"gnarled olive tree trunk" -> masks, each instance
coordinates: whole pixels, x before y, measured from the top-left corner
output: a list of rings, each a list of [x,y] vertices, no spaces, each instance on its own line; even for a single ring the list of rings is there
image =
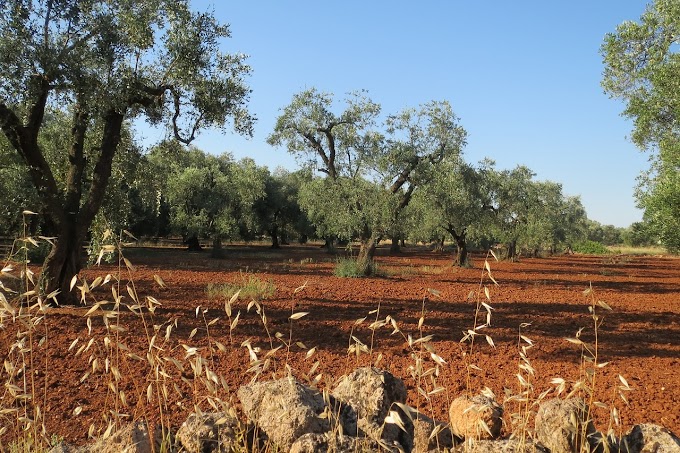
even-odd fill
[[[460,267],[465,267],[469,266],[469,262],[467,245],[466,236],[467,231],[464,227],[459,234],[453,227],[449,226],[446,230],[450,233],[456,243],[457,248],[457,252],[455,264]]]
[[[381,239],[379,235],[370,232],[369,228],[365,226],[360,238],[360,246],[357,258],[357,263],[361,274],[365,276],[370,276],[374,274],[375,268],[374,258],[377,247]]]
[[[125,112],[111,108],[101,116],[102,132],[98,159],[93,170],[87,195],[83,198],[83,184],[86,165],[84,150],[86,132],[91,122],[87,106],[84,101],[77,104],[73,111],[71,127],[71,145],[68,151],[68,167],[64,189],[60,190],[50,167],[38,142],[38,136],[45,112],[49,85],[44,81],[37,86],[38,92],[26,125],[8,106],[0,103],[0,125],[4,134],[25,162],[31,179],[42,204],[41,211],[45,221],[54,231],[56,240],[43,265],[40,280],[41,289],[47,293],[59,291],[58,302],[68,304],[77,303],[78,298],[70,292],[70,281],[82,268],[82,248],[89,229],[102,204],[111,172],[112,162],[118,145]]]

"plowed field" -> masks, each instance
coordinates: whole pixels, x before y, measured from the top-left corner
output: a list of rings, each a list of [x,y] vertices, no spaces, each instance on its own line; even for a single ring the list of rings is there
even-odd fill
[[[35,398],[40,400],[48,431],[76,443],[85,443],[90,425],[100,430],[107,426],[103,418],[112,412],[159,421],[158,389],[167,388],[161,416],[178,426],[196,405],[210,411],[209,395],[239,405],[234,391],[254,377],[253,355],[264,362],[270,349],[283,346],[269,357],[268,367],[258,379],[286,375],[286,366],[303,382],[321,374],[318,386],[326,387],[356,367],[375,363],[403,379],[409,390],[409,403],[440,420],[447,420],[447,403],[470,387],[474,392],[487,385],[500,401],[519,390],[519,331],[534,343],[527,353],[535,374],[530,378],[534,397],[554,386],[550,380],[561,376],[568,384],[579,379],[582,348],[564,338],[575,338],[581,327],[580,339],[592,346],[595,340],[593,321],[588,309],[593,299],[583,291],[592,286],[592,297],[613,308],[611,313],[598,305],[597,362],[609,364],[597,370],[594,399],[605,404],[594,411],[597,429],[607,430],[612,405],[619,409],[622,432],[639,422],[657,423],[680,434],[680,259],[669,257],[610,256],[602,257],[575,255],[545,258],[524,258],[516,263],[489,261],[495,286],[484,272],[484,256],[473,255],[473,268],[463,269],[451,267],[452,257],[422,248],[407,248],[396,256],[380,248],[377,261],[385,276],[359,279],[334,277],[335,258],[312,245],[272,250],[263,246],[228,246],[225,260],[212,260],[207,253],[189,253],[180,249],[132,248],[126,255],[135,268],[130,275],[123,271],[120,290],[126,304],[132,301],[125,287],[132,280],[141,299],[152,295],[160,303],[152,317],[147,311],[143,318],[127,310],[109,320],[109,341],[102,310],[84,316],[95,301],[112,301],[111,282],[92,291],[86,307],[50,309],[35,329],[32,372]],[[209,299],[205,290],[210,283],[240,282],[252,277],[274,285],[275,293],[261,302],[267,326],[246,299],[235,302],[230,319],[225,312],[225,298]],[[445,361],[437,374],[422,379],[419,386],[432,394],[429,403],[417,390],[418,383],[411,371],[415,363],[412,352],[422,355],[425,370],[435,364],[418,342],[409,348],[408,335],[415,339],[432,334],[433,351]],[[495,348],[480,334],[473,345],[459,342],[467,330],[474,328],[477,297],[492,306],[490,325],[478,332],[491,338]],[[5,318],[0,344],[4,360],[17,364],[17,350],[7,354],[20,326]],[[91,283],[97,276],[118,275],[118,266],[102,265],[81,273]],[[207,388],[196,372],[227,384],[227,390]],[[628,406],[617,396],[621,374],[633,390],[626,392]],[[348,347],[358,341],[367,346],[364,353],[348,355]],[[393,324],[369,326],[390,316],[402,332],[393,334]],[[145,359],[150,349],[163,365],[156,368]],[[510,430],[510,417],[516,407],[506,406],[506,432]],[[482,308],[476,325],[486,323],[486,310]],[[202,369],[191,369],[198,356],[203,358]],[[291,313],[309,312],[290,323]],[[158,333],[152,348],[148,347],[156,325]],[[466,363],[475,365],[468,380]],[[6,415],[1,424],[10,424],[14,416]],[[166,287],[161,287],[153,275],[159,275]],[[489,301],[485,297],[483,287],[489,287]],[[9,401],[6,389],[2,400]],[[107,302],[100,309],[112,308]]]

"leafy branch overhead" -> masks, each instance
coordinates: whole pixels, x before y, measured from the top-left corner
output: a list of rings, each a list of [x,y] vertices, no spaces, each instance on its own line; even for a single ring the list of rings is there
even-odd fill
[[[642,175],[636,196],[640,207],[645,210],[645,220],[651,229],[669,250],[680,250],[680,205],[678,194],[680,190],[680,99],[680,54],[677,49],[680,44],[680,4],[671,0],[656,0],[647,6],[639,21],[626,21],[619,25],[615,32],[607,34],[601,49],[604,66],[602,86],[611,97],[623,100],[626,107],[622,114],[633,121],[632,140],[638,147],[652,153],[652,164],[649,170]]]

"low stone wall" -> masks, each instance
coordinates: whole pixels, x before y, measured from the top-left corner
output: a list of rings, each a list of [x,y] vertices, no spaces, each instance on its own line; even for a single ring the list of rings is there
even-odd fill
[[[680,453],[680,439],[665,428],[650,424],[635,425],[627,435],[619,439],[607,438],[596,430],[591,420],[584,420],[589,412],[586,402],[577,398],[542,401],[535,418],[535,426],[531,439],[527,434],[500,439],[503,408],[490,394],[458,397],[451,404],[448,423],[434,420],[406,405],[406,389],[402,381],[386,371],[368,367],[358,369],[341,379],[335,390],[322,392],[302,384],[291,377],[243,386],[237,391],[247,423],[240,421],[235,412],[192,414],[175,433],[171,451],[193,453],[259,452],[270,451],[302,453],[331,452],[345,453],[364,452],[396,452],[410,453],[458,452],[491,453],[495,452],[598,453],[614,452],[629,453]],[[137,422],[111,436],[84,447],[74,447],[64,444],[54,447],[49,453],[159,453],[160,438],[158,434],[151,436],[144,422]]]

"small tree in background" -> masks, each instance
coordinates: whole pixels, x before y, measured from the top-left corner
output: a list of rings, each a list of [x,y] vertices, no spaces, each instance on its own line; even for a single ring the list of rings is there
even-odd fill
[[[169,176],[167,190],[168,201],[171,207],[171,222],[173,229],[184,236],[190,250],[200,250],[199,238],[212,239],[212,252],[214,257],[222,257],[222,241],[243,237],[247,231],[252,231],[256,223],[253,211],[254,202],[265,195],[264,189],[266,174],[266,169],[259,167],[249,158],[235,163],[230,154],[212,156],[197,150],[192,150],[194,160],[190,166],[178,170]]]
[[[338,115],[333,112],[333,95],[310,89],[296,95],[277,120],[275,128],[267,141],[274,146],[284,146],[305,165],[325,174],[326,178],[315,178],[300,189],[300,204],[315,225],[319,234],[325,236],[336,236],[350,240],[357,236],[360,242],[359,260],[366,275],[371,274],[373,255],[381,234],[375,229],[383,220],[376,216],[380,209],[374,209],[382,204],[382,200],[375,200],[374,194],[383,194],[371,183],[363,178],[375,167],[375,160],[383,138],[375,129],[376,120],[381,108],[361,93],[351,93],[345,100],[345,109]]]
[[[387,233],[392,238],[392,252],[399,251],[399,239],[404,237],[406,233],[402,228],[404,224],[402,214],[416,192],[432,183],[440,173],[439,168],[447,162],[454,162],[460,160],[466,141],[467,133],[463,127],[459,125],[459,119],[454,113],[449,103],[445,101],[432,101],[417,108],[407,108],[394,115],[389,115],[385,123],[386,133],[386,141],[376,169],[389,186],[389,191],[398,198]]]
[[[313,229],[299,203],[299,193],[301,184],[307,179],[308,171],[289,172],[283,168],[278,168],[272,173],[266,172],[264,191],[265,195],[256,201],[253,208],[257,218],[258,230],[267,234],[271,239],[273,248],[280,248],[281,244],[287,243],[288,237],[293,233],[297,234],[299,239],[304,243],[309,235],[313,233]]]
[[[506,259],[515,260],[519,252],[518,243],[529,221],[532,211],[539,203],[538,194],[533,179],[535,175],[527,166],[518,166],[511,170],[505,170],[494,173],[491,185],[494,191],[494,206],[493,210],[495,214],[495,236],[506,245]]]
[[[493,221],[492,203],[489,174],[494,171],[491,161],[483,161],[478,169],[461,160],[447,160],[436,169],[433,180],[413,197],[420,226],[420,235],[435,237],[444,232],[452,237],[457,249],[455,263],[459,266],[468,266],[468,237],[487,228]]]

